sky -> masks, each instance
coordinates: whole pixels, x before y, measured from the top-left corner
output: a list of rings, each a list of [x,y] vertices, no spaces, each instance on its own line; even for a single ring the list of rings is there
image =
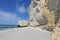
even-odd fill
[[[28,20],[29,19],[29,15],[28,12],[29,6],[31,2],[31,0],[0,0],[0,24],[11,24],[16,25],[17,24],[19,20]]]

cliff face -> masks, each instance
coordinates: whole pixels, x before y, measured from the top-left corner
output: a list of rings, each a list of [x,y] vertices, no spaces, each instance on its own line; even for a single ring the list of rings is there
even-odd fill
[[[54,11],[55,19],[56,23],[60,24],[60,0],[48,0],[47,6],[49,10],[50,11]]]
[[[50,12],[54,11],[55,19],[56,24],[59,20],[59,17],[60,13],[58,12],[59,8],[59,0],[48,0],[47,5],[48,8]]]
[[[47,23],[46,18],[45,20],[42,16],[43,11],[42,10],[43,5],[42,5],[44,1],[42,0],[32,0],[30,5],[29,12],[30,20],[35,21],[37,25],[39,25],[46,24]],[[37,24],[37,23],[38,23],[39,24]]]
[[[47,6],[50,11],[56,11],[57,10],[58,0],[48,0],[47,5]]]
[[[36,21],[40,26],[40,24],[43,25],[47,24],[47,17],[46,19],[43,15],[42,17],[43,12],[42,7],[43,9],[43,2],[45,1],[41,0],[32,0],[29,8],[29,12],[30,20]],[[54,11],[55,21],[56,23],[60,22],[59,18],[60,16],[60,11],[59,13],[60,8],[58,7],[60,7],[59,2],[59,0],[46,0],[47,2],[47,6],[46,6],[50,12],[52,12]],[[52,13],[52,14],[53,14],[54,13]]]

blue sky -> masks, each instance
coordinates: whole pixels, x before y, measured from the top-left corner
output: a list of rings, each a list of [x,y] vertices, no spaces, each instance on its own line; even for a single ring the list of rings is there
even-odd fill
[[[19,20],[23,19],[24,20],[28,20],[29,19],[28,12],[29,5],[31,2],[31,0],[0,0],[0,24],[17,24]]]

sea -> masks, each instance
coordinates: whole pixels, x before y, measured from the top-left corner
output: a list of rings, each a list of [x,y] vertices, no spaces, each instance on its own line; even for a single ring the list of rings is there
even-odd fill
[[[0,25],[0,31],[3,30],[14,28],[18,27],[16,26],[18,25]]]

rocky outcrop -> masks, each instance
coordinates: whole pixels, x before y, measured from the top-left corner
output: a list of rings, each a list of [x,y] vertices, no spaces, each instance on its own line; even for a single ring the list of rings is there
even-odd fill
[[[21,20],[18,22],[18,26],[23,26],[21,27],[28,26],[29,22],[30,21],[25,20]]]
[[[47,24],[47,19],[45,18],[44,20],[44,17],[42,15],[43,11],[42,10],[43,2],[45,1],[41,0],[32,0],[30,5],[29,8],[29,14],[30,20],[36,21],[39,25],[42,25]],[[45,0],[48,1],[47,4],[47,6],[46,6],[50,12],[52,12],[54,11],[55,21],[55,23],[59,23],[58,22],[60,23],[60,19],[59,20],[60,16],[60,11],[59,13],[60,7],[59,3],[60,1],[58,0]],[[54,13],[50,13],[52,14]]]
[[[43,25],[47,23],[47,19],[46,19],[42,16],[43,12],[42,9],[43,5],[42,5],[44,1],[42,0],[32,0],[29,8],[29,14],[30,20],[31,22],[35,22],[36,26],[39,25]],[[31,26],[33,26],[32,24]]]

